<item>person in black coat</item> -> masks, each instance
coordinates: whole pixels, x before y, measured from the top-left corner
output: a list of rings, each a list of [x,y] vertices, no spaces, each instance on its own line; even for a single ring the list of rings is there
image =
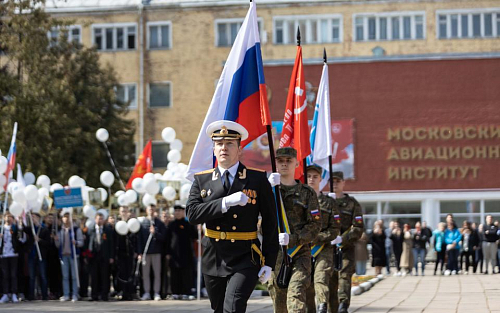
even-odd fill
[[[125,301],[134,299],[135,290],[134,289],[134,272],[135,268],[134,266],[135,262],[134,261],[137,254],[135,253],[136,247],[136,235],[129,232],[125,235],[116,234],[116,240],[117,238],[116,249],[117,283],[122,293],[121,300]],[[121,220],[127,222],[130,216],[129,208],[125,206],[121,206],[119,209]]]
[[[144,293],[141,299],[144,300],[151,300],[151,291],[150,270],[153,269],[153,288],[152,292],[156,301],[161,300],[160,292],[161,280],[161,252],[162,254],[166,233],[166,227],[156,215],[157,214],[155,205],[152,204],[147,207],[147,212],[148,216],[141,225],[141,229],[137,234],[137,246],[138,260],[143,261],[142,266],[142,273]],[[149,237],[151,237],[146,255],[143,256]]]
[[[401,257],[403,249],[404,233],[400,227],[399,222],[395,222],[390,238],[392,240],[393,244],[393,250],[395,258],[397,271],[396,275],[398,276],[401,275],[401,267],[400,265]]]
[[[54,300],[59,298],[62,294],[62,288],[61,261],[59,257],[59,251],[55,244],[54,238],[57,234],[55,222],[53,213],[49,213],[49,214],[45,216],[44,221],[45,226],[47,227],[50,233],[50,243],[48,247],[48,251],[46,263],[47,265],[47,279],[49,291],[49,299]]]
[[[238,161],[242,148],[240,142],[248,137],[248,131],[240,124],[225,120],[212,123],[208,126],[206,132],[213,142],[213,149],[219,165],[215,168],[195,174],[186,209],[189,222],[194,225],[206,223],[206,231],[202,241],[203,250],[202,263],[202,272],[212,308],[215,312],[244,312],[249,298],[259,278],[263,284],[271,278],[272,270],[275,266],[279,248],[276,207],[271,186],[264,171],[248,168]],[[262,218],[261,228],[263,241],[261,245],[257,235],[257,228],[259,213]]]
[[[372,246],[372,267],[375,267],[375,271],[376,275],[381,274],[383,267],[387,264],[385,249],[385,242],[386,236],[379,222],[376,222],[374,226],[373,232],[370,239],[370,242]]]
[[[110,286],[110,265],[114,262],[115,244],[113,240],[115,231],[104,224],[104,217],[102,213],[97,213],[95,219],[95,227],[88,230],[88,247],[90,254],[91,282],[92,291],[91,292],[91,298],[94,302],[98,300],[99,294],[102,301],[108,301]]]
[[[429,239],[427,231],[423,231],[421,227],[421,223],[416,221],[415,227],[415,231],[413,235],[413,248],[414,266],[416,275],[418,276],[418,261],[420,257],[421,265],[421,275],[425,275],[425,264],[426,248],[426,244]]]
[[[187,295],[191,294],[191,288],[193,285],[193,273],[194,261],[193,240],[197,239],[197,229],[187,221],[185,217],[185,208],[181,206],[174,206],[174,221],[170,222],[167,228],[167,238],[169,239],[167,254],[171,271],[171,288],[173,296],[180,295]]]
[[[464,274],[468,274],[471,264],[474,270],[476,268],[475,259],[475,252],[479,245],[479,237],[476,231],[471,228],[471,222],[464,220],[462,230],[462,245],[461,243],[462,250],[460,256],[460,267]],[[463,261],[465,257],[465,269],[463,266]],[[472,258],[472,264],[470,263]]]

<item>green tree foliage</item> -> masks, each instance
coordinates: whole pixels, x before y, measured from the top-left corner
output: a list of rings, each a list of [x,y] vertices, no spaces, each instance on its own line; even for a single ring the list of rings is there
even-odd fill
[[[17,162],[21,164],[24,171],[30,171],[37,175],[46,174],[55,182],[66,184],[70,175],[78,175],[85,179],[90,186],[100,186],[99,175],[104,170],[112,170],[103,146],[95,137],[96,130],[102,127],[107,129],[110,135],[108,145],[122,176],[127,178],[134,163],[133,135],[135,130],[133,122],[125,119],[128,105],[117,100],[115,92],[118,83],[113,69],[109,66],[101,66],[96,48],[84,47],[76,42],[68,41],[67,27],[71,22],[56,19],[43,11],[44,0],[0,1],[0,16],[2,16],[0,28],[0,63],[0,146],[5,155],[9,147],[14,122],[18,121],[17,150]],[[60,29],[60,35],[56,41],[49,39],[48,32],[54,29]]]

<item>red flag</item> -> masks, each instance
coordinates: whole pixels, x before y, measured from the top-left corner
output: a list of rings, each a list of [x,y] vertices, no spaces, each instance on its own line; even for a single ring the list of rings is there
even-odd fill
[[[297,151],[297,155],[300,165],[295,172],[295,178],[300,180],[303,176],[303,159],[307,157],[311,152],[310,146],[307,110],[307,105],[305,83],[302,60],[302,51],[301,46],[297,46],[297,54],[290,82],[282,131],[279,147],[294,147]]]
[[[152,142],[153,141],[149,140],[144,149],[142,153],[137,160],[134,169],[130,178],[126,186],[126,189],[132,189],[132,181],[137,177],[141,178],[147,173],[152,171]]]

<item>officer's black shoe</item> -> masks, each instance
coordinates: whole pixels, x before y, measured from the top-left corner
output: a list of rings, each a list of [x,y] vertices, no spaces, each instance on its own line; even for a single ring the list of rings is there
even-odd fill
[[[348,313],[348,305],[346,305],[346,304],[342,302],[342,304],[341,302],[338,309],[338,313]]]
[[[327,311],[327,303],[321,303],[318,305],[317,312],[318,313],[327,313],[328,309]]]

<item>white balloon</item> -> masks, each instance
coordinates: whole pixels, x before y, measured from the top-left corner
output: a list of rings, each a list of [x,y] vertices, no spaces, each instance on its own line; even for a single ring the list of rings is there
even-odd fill
[[[135,218],[132,218],[127,221],[128,228],[131,233],[137,233],[140,229],[140,224],[139,220]]]
[[[22,190],[25,188],[22,185],[14,181],[15,182],[10,182],[7,187],[7,189],[10,194],[11,194],[15,193],[13,192],[20,189]]]
[[[32,212],[35,213],[39,213],[41,210],[42,204],[43,204],[41,200],[37,199],[37,200],[30,202],[29,203],[29,207],[30,207]]]
[[[126,191],[125,194],[128,204],[135,203],[137,200],[137,194],[134,190],[130,189]]]
[[[96,138],[101,142],[106,142],[109,138],[109,133],[106,129],[102,128],[101,128],[96,131]]]
[[[8,165],[8,161],[4,156],[0,156],[0,174],[4,174],[6,170]]]
[[[167,158],[169,162],[174,162],[178,163],[181,159],[181,155],[180,151],[176,150],[170,150],[167,155]]]
[[[37,178],[36,183],[36,185],[40,187],[50,188],[50,184],[51,184],[50,178],[46,175],[41,175]]]
[[[144,223],[146,219],[144,216],[141,216],[136,219],[138,220],[140,224]]]
[[[148,172],[150,173],[146,173],[143,177],[143,179],[142,177],[143,181],[145,181],[151,178],[154,178],[154,173]]]
[[[183,163],[179,163],[177,167],[177,171],[180,172],[184,174],[187,172],[188,167],[189,166]]]
[[[127,222],[123,221],[118,221],[115,226],[115,229],[118,234],[122,235],[126,235],[128,232],[129,231]]]
[[[169,162],[167,165],[167,170],[174,170],[174,167],[175,169],[178,165],[178,163],[174,162]]]
[[[7,181],[6,176],[4,174],[0,174],[0,186],[3,186],[1,187],[5,186],[5,185]]]
[[[36,186],[32,185],[28,185],[24,190],[25,199],[29,202],[36,201],[38,198],[38,190]]]
[[[55,183],[51,185],[50,188],[50,192],[53,193],[55,189],[56,190],[62,189],[64,188],[61,184],[57,183]],[[47,187],[42,187],[45,188]]]
[[[146,193],[147,193],[151,195],[156,195],[159,191],[159,186],[154,177],[154,176],[148,179],[144,179],[144,185]]]
[[[163,197],[169,201],[173,201],[174,200],[176,196],[176,192],[174,188],[170,186],[168,186],[164,188],[162,192]]]
[[[164,173],[163,178],[165,180],[172,180],[174,178],[175,172],[171,170],[168,170]]]
[[[170,144],[170,149],[175,150],[182,151],[183,147],[183,143],[182,142],[180,139],[174,139]]]
[[[49,190],[47,188],[41,187],[43,188],[38,189],[38,199],[39,199],[43,200],[44,198],[49,196]]]
[[[162,174],[158,173],[156,173],[155,172],[154,177],[156,180],[160,180],[162,178]]]
[[[24,205],[26,202],[26,197],[23,189],[18,189],[13,191],[12,196],[13,200],[19,203]]]
[[[163,140],[168,143],[172,143],[176,136],[176,134],[175,130],[171,127],[167,127],[163,129],[161,135]]]
[[[96,212],[99,213],[100,213],[104,216],[104,220],[108,220],[107,219],[109,215],[108,211],[105,209],[100,209]]]
[[[117,201],[120,206],[124,206],[128,205],[128,202],[126,194],[122,194],[118,197]]]
[[[68,185],[71,187],[75,187],[79,186],[80,182],[81,184],[80,177],[76,175],[74,175],[70,177],[68,181]]]
[[[91,229],[95,227],[95,220],[94,222],[95,215],[94,218],[90,219],[90,218],[85,222],[85,226],[89,229]]]
[[[151,204],[155,204],[155,206],[157,202],[155,197],[149,194],[145,194],[143,197],[142,202],[145,207],[146,207]]]
[[[136,178],[132,181],[132,187],[136,192],[141,194],[145,193],[144,185],[143,182],[143,178],[138,178],[140,177]]]
[[[24,175],[24,180],[26,185],[31,185],[35,183],[36,178],[34,174],[30,172],[26,172]]]
[[[83,214],[87,217],[91,219],[94,219],[96,214],[96,211],[94,207],[90,205],[85,205],[83,208]]]
[[[122,190],[118,190],[120,191],[115,192],[114,196],[117,197],[118,197],[126,192]]]
[[[17,217],[21,215],[23,211],[24,210],[22,205],[20,203],[14,202],[10,205],[9,210],[9,211],[13,216]]]
[[[103,188],[100,187],[96,189],[99,190],[101,194],[101,199],[103,202],[106,201],[106,200],[108,196],[108,195],[107,191]]]
[[[183,200],[187,199],[189,196],[189,195],[191,188],[192,184],[191,183],[187,183],[183,185],[182,184],[180,191],[180,199]]]
[[[100,176],[100,180],[103,185],[107,187],[109,187],[112,185],[113,185],[115,178],[113,174],[109,171],[103,171]]]

